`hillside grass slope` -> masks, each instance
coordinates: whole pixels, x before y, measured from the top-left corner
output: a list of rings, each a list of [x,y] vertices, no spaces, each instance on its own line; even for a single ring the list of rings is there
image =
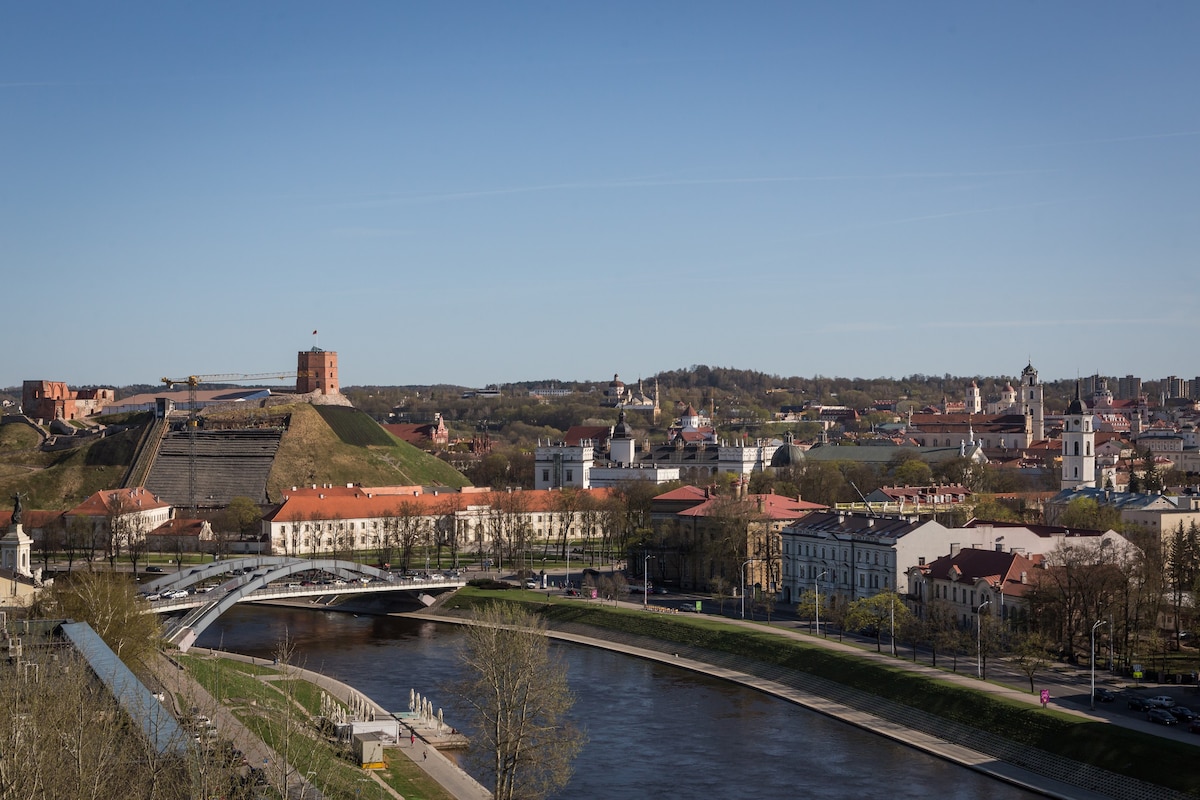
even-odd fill
[[[27,496],[24,501],[25,507],[44,510],[65,510],[73,507],[95,492],[120,485],[131,461],[144,427],[140,426],[85,444],[78,448],[53,452],[43,452],[38,447],[40,439],[35,431],[21,423],[0,424],[0,499],[0,503],[10,506],[11,495],[18,491]]]
[[[352,408],[296,404],[275,409],[291,413],[289,428],[282,440],[268,480],[268,495],[277,500],[289,487],[313,484],[343,485],[353,483],[369,486],[402,485],[435,485],[457,488],[470,484],[466,477],[441,460],[391,435],[369,416]]]
[[[443,461],[391,435],[365,413],[347,407],[318,407],[300,403],[271,410],[290,415],[290,425],[281,442],[268,479],[268,496],[277,500],[288,487],[306,484],[429,485],[456,488],[469,485],[468,479]],[[95,492],[119,487],[137,453],[138,444],[153,417],[147,413],[143,424],[67,451],[45,452],[39,449],[39,434],[23,423],[0,424],[0,508],[8,504],[14,492],[22,492],[26,509],[65,510],[75,506]],[[123,419],[125,425],[143,420]]]

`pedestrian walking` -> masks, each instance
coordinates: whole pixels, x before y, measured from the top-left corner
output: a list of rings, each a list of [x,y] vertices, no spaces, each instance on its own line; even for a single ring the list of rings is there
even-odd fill
[[[424,752],[423,750],[423,761],[427,760],[427,756],[428,754],[426,749]]]
[[[415,732],[410,732],[410,746],[416,745],[415,744]]]

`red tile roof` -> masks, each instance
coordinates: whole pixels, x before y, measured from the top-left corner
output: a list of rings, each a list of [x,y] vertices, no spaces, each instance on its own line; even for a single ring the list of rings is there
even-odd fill
[[[373,493],[369,490],[360,489],[358,494],[335,493],[322,496],[318,494],[293,495],[278,508],[264,516],[264,520],[276,522],[299,522],[310,520],[383,518],[401,513],[425,516],[448,513],[454,510],[464,510],[469,506],[500,506],[511,501],[514,512],[558,511],[562,490],[526,490],[509,493],[500,491],[471,493],[446,492],[428,493],[410,496]],[[610,489],[581,490],[597,501],[606,499],[613,493]]]
[[[169,508],[170,504],[160,500],[153,494],[140,487],[132,488],[104,490],[94,493],[67,513],[73,516],[80,516],[103,517],[110,513],[110,503],[115,496],[122,498],[119,502],[123,503],[123,509],[129,513],[158,508]]]
[[[826,510],[827,506],[773,494],[748,495],[744,502],[751,505],[756,511],[773,520],[781,520],[798,519],[813,511]],[[713,497],[707,501],[691,508],[678,512],[678,516],[710,516],[729,498],[721,497]]]

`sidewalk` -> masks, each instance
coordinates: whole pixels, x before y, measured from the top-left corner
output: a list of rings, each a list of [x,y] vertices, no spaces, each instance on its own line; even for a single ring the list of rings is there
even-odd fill
[[[492,794],[423,737],[420,727],[408,731],[417,736],[415,744],[402,737],[398,750],[425,772],[457,800],[490,800]],[[302,668],[289,665],[288,670],[324,690],[337,699],[348,704],[352,695],[362,698],[373,708],[377,716],[391,717],[394,711],[385,708],[353,687],[328,676]],[[261,664],[269,663],[264,660],[229,652],[210,650],[203,648],[191,648],[191,653],[215,654],[228,659]],[[369,773],[372,779],[391,796],[403,800],[402,796],[389,787],[373,773]]]

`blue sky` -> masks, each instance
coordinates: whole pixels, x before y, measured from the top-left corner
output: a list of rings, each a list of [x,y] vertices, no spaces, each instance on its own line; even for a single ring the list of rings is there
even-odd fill
[[[4,329],[0,387],[34,378],[113,386],[197,373],[260,373],[294,369],[296,351],[318,344],[339,353],[343,384],[486,383],[538,379],[625,379],[700,363],[803,376],[1014,375],[1031,359],[1046,379],[1096,373],[1197,376],[1197,254],[1200,250],[1200,104],[1195,103],[1200,3],[865,3],[289,3],[7,3],[0,7],[0,246]]]

